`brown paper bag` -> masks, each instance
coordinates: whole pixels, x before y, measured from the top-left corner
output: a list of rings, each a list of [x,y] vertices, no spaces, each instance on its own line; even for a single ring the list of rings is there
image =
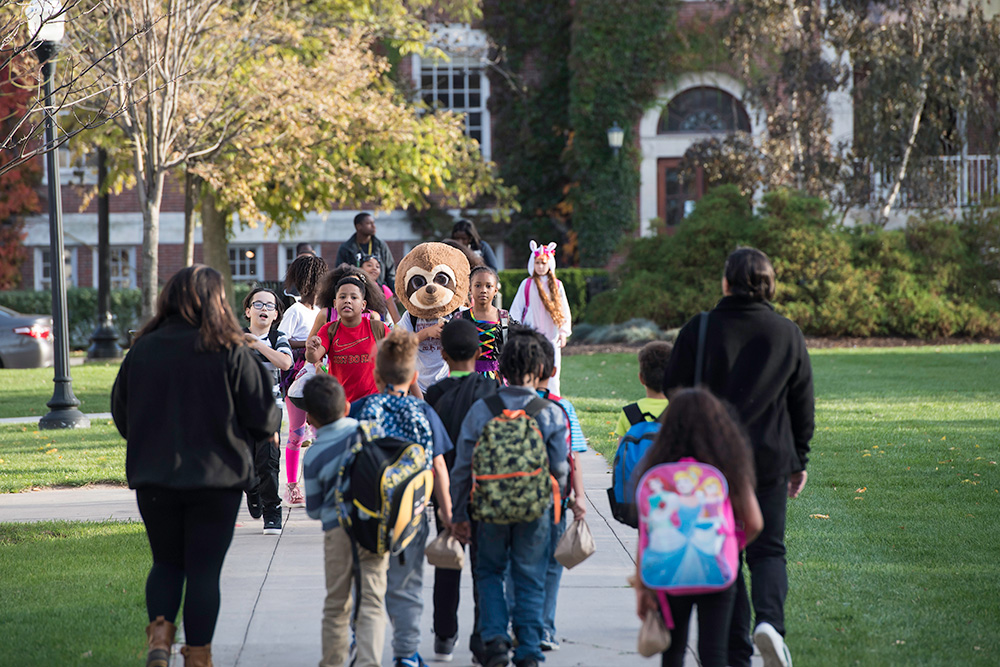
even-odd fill
[[[667,650],[671,644],[671,633],[666,627],[661,614],[656,610],[649,610],[646,614],[641,625],[638,638],[638,652],[645,657],[651,657]]]
[[[556,547],[554,557],[560,564],[569,569],[582,562],[595,552],[596,548],[592,533],[583,518],[574,520],[564,533]]]
[[[425,549],[425,554],[430,565],[444,569],[461,570],[464,565],[464,546],[447,530],[441,532]]]

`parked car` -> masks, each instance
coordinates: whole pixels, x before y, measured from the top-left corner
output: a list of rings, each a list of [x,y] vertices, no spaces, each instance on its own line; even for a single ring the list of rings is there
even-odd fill
[[[34,368],[49,367],[53,365],[54,351],[51,315],[22,314],[0,305],[0,368]]]

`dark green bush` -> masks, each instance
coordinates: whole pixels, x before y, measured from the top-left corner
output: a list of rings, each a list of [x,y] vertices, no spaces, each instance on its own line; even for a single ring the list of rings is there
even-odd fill
[[[628,246],[628,257],[615,277],[616,288],[595,298],[587,309],[588,321],[597,324],[623,322],[634,317],[647,317],[663,328],[677,327],[699,311],[709,308],[721,297],[720,277],[726,256],[739,244],[751,245],[767,252],[774,264],[778,283],[775,304],[778,311],[796,321],[807,334],[833,336],[893,335],[926,338],[953,336],[1000,336],[1000,213],[995,209],[972,209],[956,222],[934,214],[911,219],[905,230],[890,231],[872,227],[845,228],[836,223],[824,201],[783,190],[765,194],[759,211],[754,214],[734,186],[723,186],[707,193],[674,235],[634,240]]]

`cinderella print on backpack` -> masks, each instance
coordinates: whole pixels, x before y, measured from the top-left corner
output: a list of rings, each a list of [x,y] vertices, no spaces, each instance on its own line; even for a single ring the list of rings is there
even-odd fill
[[[635,495],[639,516],[639,574],[647,587],[674,595],[690,595],[715,592],[729,587],[735,580],[738,570],[739,542],[726,479],[717,468],[685,457],[677,462],[660,464],[652,467],[641,478]]]

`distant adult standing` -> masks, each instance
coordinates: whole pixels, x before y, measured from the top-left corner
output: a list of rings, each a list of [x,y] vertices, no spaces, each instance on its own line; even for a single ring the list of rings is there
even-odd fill
[[[305,255],[316,255],[315,251],[310,243],[306,242],[301,242],[296,245],[296,258]]]
[[[809,446],[814,430],[814,399],[811,366],[803,335],[795,323],[777,314],[770,303],[775,293],[775,273],[768,256],[756,249],[742,246],[727,258],[722,281],[723,297],[712,311],[693,317],[679,333],[662,382],[664,393],[694,384],[699,331],[703,318],[707,317],[704,341],[702,383],[716,395],[733,405],[749,435],[756,465],[757,484],[756,493],[764,520],[764,528],[757,540],[748,546],[745,553],[751,579],[753,608],[756,624],[753,637],[767,667],[790,667],[791,658],[785,642],[784,605],[788,589],[784,540],[787,499],[797,497],[806,483]],[[753,650],[750,637],[751,609],[742,572],[737,581],[737,595],[729,637],[728,664],[737,667],[749,667]]]
[[[281,417],[272,393],[272,378],[254,356],[228,304],[219,272],[201,264],[182,269],[167,282],[159,297],[155,316],[140,332],[122,364],[112,390],[111,405],[115,424],[127,442],[126,473],[129,487],[136,490],[137,503],[146,528],[153,561],[146,585],[148,665],[167,667],[176,629],[174,624],[183,595],[186,646],[182,650],[187,667],[211,665],[211,644],[220,605],[219,579],[224,559],[231,542],[241,498],[253,471],[251,443],[270,437],[280,426]]]
[[[496,272],[499,268],[495,255],[490,245],[484,240],[482,240],[474,224],[470,221],[462,219],[456,222],[453,226],[451,234],[451,238],[461,243],[479,256],[485,265],[491,268]]]
[[[355,267],[359,266],[363,257],[373,255],[377,257],[381,266],[378,284],[395,285],[395,269],[396,263],[388,246],[375,236],[376,232],[375,222],[371,213],[363,212],[354,217],[355,233],[339,247],[334,267],[344,263]]]

